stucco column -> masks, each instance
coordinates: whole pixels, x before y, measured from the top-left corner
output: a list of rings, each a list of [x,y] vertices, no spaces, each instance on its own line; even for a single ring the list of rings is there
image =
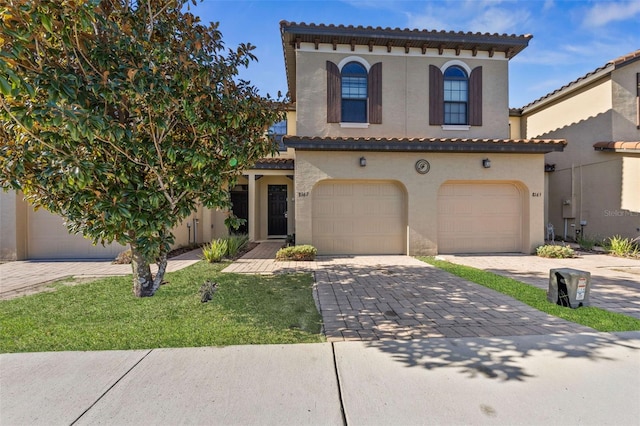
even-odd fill
[[[256,219],[255,221],[256,213],[256,196],[256,186],[255,173],[249,172],[247,177],[248,181],[248,233],[250,241],[256,241]]]

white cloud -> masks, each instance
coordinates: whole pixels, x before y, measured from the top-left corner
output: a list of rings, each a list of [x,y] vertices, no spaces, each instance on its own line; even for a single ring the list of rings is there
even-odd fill
[[[531,14],[525,4],[492,0],[480,1],[469,0],[463,1],[430,2],[419,12],[406,12],[409,27],[442,30],[500,33],[522,33],[522,27],[530,18]]]
[[[583,23],[584,26],[594,26],[598,27],[606,25],[611,22],[618,21],[622,21],[632,19],[637,19],[636,15],[640,15],[640,0],[631,0],[633,1],[596,3],[592,8],[587,11]]]

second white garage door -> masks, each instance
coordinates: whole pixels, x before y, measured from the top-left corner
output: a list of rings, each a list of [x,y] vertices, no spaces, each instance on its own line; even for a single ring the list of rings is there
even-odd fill
[[[521,192],[513,183],[448,183],[442,185],[438,194],[438,253],[445,253],[520,252],[522,248],[522,224],[523,204]]]
[[[313,188],[312,233],[312,241],[319,254],[401,254],[406,253],[405,235],[406,229],[405,197],[402,189],[394,182],[377,182],[326,181],[320,183]]]

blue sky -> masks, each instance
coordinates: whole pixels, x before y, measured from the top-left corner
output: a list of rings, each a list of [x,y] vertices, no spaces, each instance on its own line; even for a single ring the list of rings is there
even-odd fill
[[[191,10],[205,22],[219,22],[226,47],[234,47],[243,42],[255,45],[259,63],[254,63],[240,75],[252,82],[264,94],[276,95],[278,91],[287,92],[279,22],[283,20],[297,22],[427,29],[517,34],[530,34],[534,36],[526,49],[510,61],[509,107],[521,107],[618,57],[640,49],[640,0],[621,1],[551,0],[508,1],[492,0],[389,1],[371,0],[322,0],[275,1],[263,0],[205,0]]]

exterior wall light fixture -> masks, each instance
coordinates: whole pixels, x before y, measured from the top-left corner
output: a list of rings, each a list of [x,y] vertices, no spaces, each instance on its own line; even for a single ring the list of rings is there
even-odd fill
[[[367,163],[366,162],[366,158],[364,157],[360,157],[359,161],[359,165],[362,167],[366,167]]]
[[[491,167],[491,163],[490,159],[486,158],[482,160],[482,166],[485,168],[489,168]]]

